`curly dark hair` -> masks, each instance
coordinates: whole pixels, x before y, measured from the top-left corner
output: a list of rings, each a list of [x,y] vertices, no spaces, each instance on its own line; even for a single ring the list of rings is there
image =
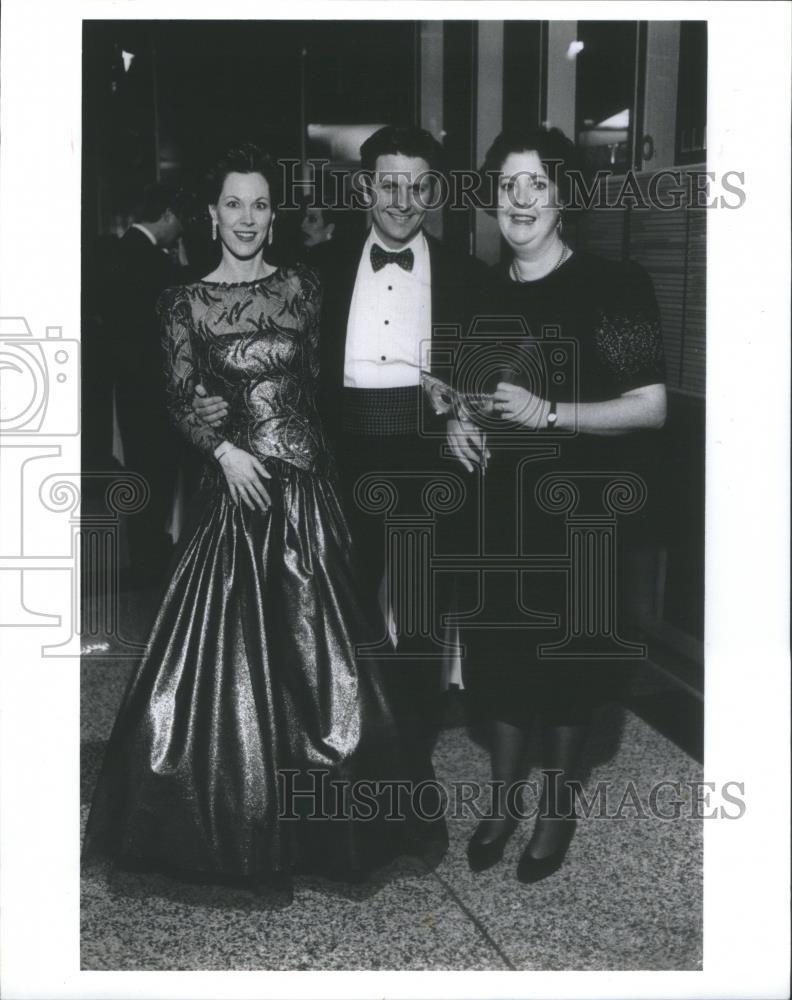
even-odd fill
[[[443,149],[439,142],[427,131],[416,126],[402,126],[388,125],[374,133],[360,146],[361,166],[364,171],[373,171],[376,166],[376,161],[379,156],[400,154],[409,157],[422,158],[428,163],[430,170],[439,171],[443,169]]]
[[[210,170],[206,179],[206,196],[210,204],[216,204],[226,178],[230,173],[239,173],[243,174],[258,173],[268,182],[272,207],[276,207],[280,201],[281,173],[275,160],[265,151],[253,143],[244,143],[227,150]]]
[[[495,139],[486,154],[484,162],[480,170],[485,183],[500,174],[504,163],[510,154],[532,151],[537,153],[547,173],[557,188],[561,202],[566,205],[570,201],[571,187],[570,173],[582,174],[583,164],[575,145],[559,128],[533,127],[514,127],[502,131]]]

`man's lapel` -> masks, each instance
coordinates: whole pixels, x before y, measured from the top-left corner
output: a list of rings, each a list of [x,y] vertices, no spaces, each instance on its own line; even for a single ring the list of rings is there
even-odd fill
[[[367,233],[362,240],[356,240],[351,246],[350,251],[343,257],[339,286],[339,310],[343,323],[342,338],[345,343],[346,336],[346,328],[357,276],[358,268],[367,237]]]
[[[425,233],[429,251],[431,275],[431,312],[434,336],[434,324],[441,321],[446,310],[447,291],[450,279],[449,272],[449,255],[445,252],[442,244],[435,238]]]
[[[343,386],[343,372],[348,319],[361,255],[366,237],[361,241],[356,241],[343,248],[339,248],[339,253],[334,266],[328,269],[325,288],[322,330],[322,341],[324,345],[322,365],[330,386]]]

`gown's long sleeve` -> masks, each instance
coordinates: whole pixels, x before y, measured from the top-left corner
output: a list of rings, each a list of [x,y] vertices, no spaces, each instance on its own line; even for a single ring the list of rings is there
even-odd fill
[[[320,374],[320,320],[322,297],[322,286],[318,275],[313,269],[306,267],[299,270],[301,296],[300,297],[300,311],[301,321],[305,334],[306,364],[314,393],[317,392]]]
[[[195,387],[200,381],[190,329],[189,315],[190,303],[182,287],[176,287],[165,290],[158,300],[157,309],[161,324],[165,362],[168,409],[172,422],[185,437],[208,458],[212,457],[215,449],[226,439],[223,433],[203,423],[191,408]]]

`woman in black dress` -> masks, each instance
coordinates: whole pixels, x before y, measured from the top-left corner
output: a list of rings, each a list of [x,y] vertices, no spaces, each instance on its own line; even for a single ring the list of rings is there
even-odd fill
[[[159,303],[163,323],[171,413],[179,430],[204,455],[205,469],[195,520],[184,541],[142,661],[131,680],[111,736],[88,822],[85,854],[108,853],[123,864],[159,868],[186,876],[282,884],[303,871],[354,881],[399,853],[443,849],[445,824],[419,822],[406,805],[402,820],[385,818],[395,779],[411,778],[410,767],[385,694],[385,679],[375,663],[355,658],[356,645],[380,638],[380,626],[364,608],[350,552],[350,536],[337,498],[334,471],[315,406],[321,288],[314,271],[304,266],[276,267],[267,262],[276,201],[276,170],[271,160],[252,146],[232,150],[213,171],[210,214],[223,254],[218,268],[201,281],[166,291]],[[197,382],[230,401],[222,433],[200,422],[189,405]]]
[[[593,635],[564,652],[565,632],[591,620],[584,602],[605,600],[612,592],[612,578],[598,581],[587,594],[567,594],[565,574],[547,564],[567,550],[567,526],[561,510],[572,495],[579,495],[573,516],[600,509],[610,481],[627,478],[627,491],[643,491],[645,459],[666,415],[663,354],[658,312],[650,279],[638,265],[575,252],[563,240],[561,216],[570,191],[568,171],[574,164],[574,147],[557,129],[503,132],[489,150],[483,172],[497,183],[497,214],[500,230],[512,253],[493,269],[482,314],[489,317],[467,349],[474,354],[493,335],[500,346],[483,351],[483,373],[499,368],[489,382],[491,413],[475,423],[464,417],[452,430],[454,451],[468,468],[487,462],[483,485],[483,530],[487,553],[509,557],[547,557],[544,570],[489,573],[477,626],[462,629],[468,649],[463,680],[473,702],[490,723],[492,777],[507,789],[517,781],[528,728],[537,715],[542,727],[545,769],[536,823],[517,870],[519,880],[532,883],[559,868],[575,830],[571,787],[593,707],[604,692],[608,654],[619,655],[611,638]],[[478,871],[497,863],[517,823],[501,794],[501,815],[481,821],[467,849],[470,867]],[[508,628],[510,624],[534,615],[532,628]],[[481,425],[488,424],[485,445]]]

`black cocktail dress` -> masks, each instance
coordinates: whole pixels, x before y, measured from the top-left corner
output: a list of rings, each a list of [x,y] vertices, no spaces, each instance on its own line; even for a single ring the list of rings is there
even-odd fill
[[[659,447],[657,430],[617,436],[554,432],[548,428],[528,431],[492,418],[486,426],[491,457],[482,483],[478,546],[488,568],[461,576],[462,636],[466,649],[463,676],[475,713],[523,727],[537,714],[556,725],[586,722],[595,703],[612,693],[621,663],[630,661],[630,650],[621,642],[624,620],[619,603],[619,564],[628,548],[656,531]],[[640,265],[576,253],[555,271],[534,282],[514,283],[505,265],[492,268],[477,329],[468,336],[457,365],[479,389],[493,390],[499,381],[520,385],[542,398],[562,403],[607,401],[639,387],[665,382],[665,367],[659,312],[651,281]]]
[[[207,458],[204,481],[144,657],[131,680],[111,736],[89,817],[84,853],[108,853],[124,864],[150,866],[195,876],[281,882],[302,871],[356,880],[401,852],[438,854],[445,842],[444,823],[421,822],[389,783],[415,775],[388,698],[388,679],[376,662],[356,656],[356,645],[380,639],[382,628],[359,589],[347,525],[337,499],[333,468],[315,406],[320,286],[311,268],[280,268],[260,281],[238,284],[200,282],[166,291],[159,303],[164,323],[171,412],[180,430]],[[273,503],[265,513],[233,505],[213,451],[225,439],[255,455],[272,475],[266,484]],[[229,418],[221,433],[203,425],[190,410],[194,387],[197,382],[230,401]],[[422,762],[421,779],[431,773],[429,762]]]

